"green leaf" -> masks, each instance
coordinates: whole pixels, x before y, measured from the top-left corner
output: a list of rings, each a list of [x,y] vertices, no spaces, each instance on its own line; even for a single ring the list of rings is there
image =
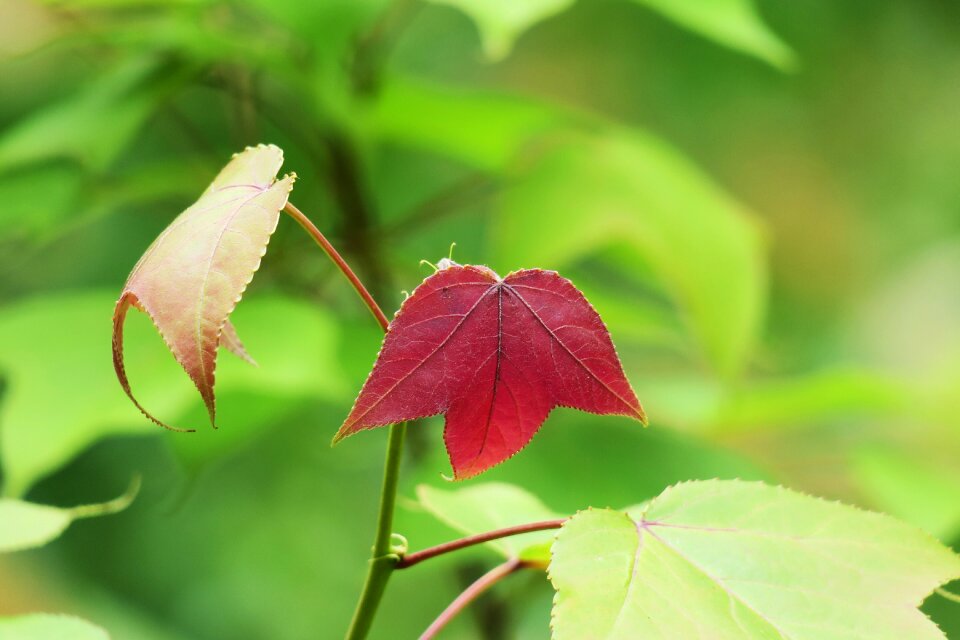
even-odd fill
[[[498,61],[508,56],[517,38],[535,24],[564,11],[572,5],[575,0],[525,0],[521,2],[514,0],[430,0],[434,3],[456,7],[470,17],[479,29],[485,54],[490,61]]]
[[[30,614],[11,618],[0,618],[0,636],[6,640],[110,640],[105,630],[81,619],[72,616],[52,614]]]
[[[0,172],[44,160],[55,158],[70,158],[96,171],[108,167],[129,144],[169,90],[183,78],[182,71],[169,68],[152,60],[136,60],[105,74],[82,91],[43,109],[38,110],[0,135]]]
[[[680,638],[825,640],[853,638],[930,640],[945,637],[916,607],[939,585],[960,575],[960,558],[920,530],[884,516],[759,483],[716,480],[678,484],[651,501],[639,520],[611,510],[581,511],[563,526],[554,545],[549,573],[557,592],[552,616],[553,638]]]
[[[396,76],[384,88],[373,113],[371,125],[378,137],[436,153],[491,172],[501,172],[526,142],[535,136],[560,124],[564,119],[560,114],[542,105],[518,97],[486,92],[461,90]]]
[[[60,536],[72,522],[78,519],[112,514],[126,509],[132,502],[139,490],[141,479],[135,478],[126,492],[116,499],[103,503],[64,508],[40,505],[9,498],[0,499],[0,553],[18,551],[45,545]]]
[[[0,401],[0,460],[3,466],[5,495],[22,495],[37,479],[54,470],[101,437],[124,433],[158,433],[123,394],[103,349],[109,344],[111,327],[104,319],[116,301],[115,293],[97,291],[40,297],[5,307],[0,315],[0,372],[9,384]],[[222,357],[217,382],[224,393],[253,391],[288,398],[342,399],[347,393],[336,357],[339,333],[333,320],[314,305],[278,298],[256,298],[241,305],[233,317],[248,347],[258,355],[259,367],[252,367],[235,357]],[[188,383],[147,318],[137,313],[128,320],[125,336],[131,362],[130,375],[149,404],[168,415],[178,416],[197,405],[195,389]]]
[[[466,535],[472,535],[522,524],[555,519],[562,517],[549,509],[535,496],[516,486],[504,483],[485,483],[453,491],[446,491],[423,485],[417,486],[417,495],[421,506],[450,527]],[[546,565],[549,559],[549,546],[554,534],[552,530],[548,530],[507,537],[485,543],[507,558],[518,558]]]
[[[609,128],[597,135],[570,135],[551,140],[545,151],[509,176],[514,187],[506,191],[494,234],[498,247],[496,266],[503,270],[529,265],[558,269],[608,247],[626,247],[632,250],[616,253],[620,267],[649,269],[672,298],[710,363],[723,375],[734,375],[742,369],[758,332],[764,311],[766,276],[763,246],[758,226],[747,212],[703,173],[661,141],[637,131]],[[548,234],[548,241],[530,241]]]
[[[681,26],[727,47],[756,57],[782,70],[790,70],[796,66],[796,57],[792,50],[774,33],[765,25],[758,13],[754,0],[712,0],[708,1],[688,0],[633,0],[639,4],[645,5]]]
[[[795,427],[840,420],[889,418],[916,409],[910,390],[903,382],[893,377],[868,370],[849,368],[830,369],[796,377],[751,384],[737,389],[726,397],[712,420],[721,430],[732,431]]]
[[[42,164],[0,174],[0,202],[5,203],[0,212],[0,237],[15,237],[19,240],[33,239],[61,223],[64,218],[75,213],[77,203],[83,199],[83,173],[78,167],[61,162]]]

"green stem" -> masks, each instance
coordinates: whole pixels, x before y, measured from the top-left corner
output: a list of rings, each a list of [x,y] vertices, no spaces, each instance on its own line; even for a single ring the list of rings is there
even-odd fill
[[[407,423],[400,423],[390,427],[375,540],[364,586],[350,626],[346,636],[346,640],[361,640],[367,636],[390,576],[397,567],[400,557],[393,549],[391,543],[393,518],[403,443]]]
[[[393,520],[406,423],[391,425],[389,432],[375,539],[364,585],[350,626],[346,636],[347,640],[362,640],[368,633],[390,576],[400,560],[400,554],[393,549],[391,543]],[[388,329],[389,321],[373,297],[343,258],[321,232],[297,207],[288,202],[284,209],[292,217],[309,233],[352,285],[384,331]]]

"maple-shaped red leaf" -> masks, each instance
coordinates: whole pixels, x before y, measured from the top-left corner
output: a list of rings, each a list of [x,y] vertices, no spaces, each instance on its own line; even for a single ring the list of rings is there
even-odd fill
[[[228,319],[258,267],[295,179],[293,173],[276,182],[276,175],[283,161],[283,152],[274,145],[258,145],[235,155],[196,202],[177,217],[151,245],[130,274],[114,311],[113,357],[116,373],[123,388],[139,409],[154,422],[167,426],[144,409],[132,393],[123,362],[123,325],[128,309],[133,306],[147,313],[161,334],[168,347],[198,388],[214,426],[215,412],[214,384],[217,352],[220,345],[252,362]]]
[[[599,315],[572,283],[555,272],[533,269],[514,272],[502,279],[488,267],[456,265],[445,260],[442,268],[427,279],[407,299],[391,323],[373,369],[335,441],[361,430],[445,413],[444,439],[456,479],[474,476],[514,455],[528,443],[554,407],[565,406],[593,413],[625,415],[646,422],[642,407],[626,378],[608,332]]]

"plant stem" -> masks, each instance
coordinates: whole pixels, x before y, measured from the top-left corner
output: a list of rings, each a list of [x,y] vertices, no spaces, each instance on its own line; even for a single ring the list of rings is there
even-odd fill
[[[467,547],[505,537],[536,531],[560,528],[566,519],[555,519],[557,520],[542,521],[509,527],[466,537],[402,556],[396,566],[397,569],[407,568],[425,560]]]
[[[384,331],[388,329],[389,321],[372,296],[351,268],[333,246],[313,223],[295,206],[288,201],[283,210],[298,222],[317,243],[340,270],[352,285]]]
[[[420,640],[431,640],[458,614],[467,606],[488,589],[505,577],[526,566],[519,558],[513,558],[495,567],[475,581],[454,600],[434,621],[420,637]]]
[[[390,576],[397,565],[400,557],[391,547],[392,526],[403,443],[405,433],[406,423],[400,423],[390,427],[375,541],[364,586],[352,620],[346,636],[347,640],[362,640],[368,633]]]
[[[403,444],[406,428],[406,422],[390,426],[375,538],[364,586],[346,637],[349,640],[362,640],[368,633],[390,576],[398,563],[400,556],[393,551],[391,544],[392,529]],[[347,263],[322,233],[296,206],[288,202],[284,208],[312,237],[350,282],[384,331],[388,329],[389,321],[375,300]]]

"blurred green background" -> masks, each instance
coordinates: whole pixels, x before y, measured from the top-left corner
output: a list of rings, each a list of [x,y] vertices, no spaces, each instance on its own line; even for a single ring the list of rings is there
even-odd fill
[[[524,453],[466,485],[497,479],[525,486],[558,512],[638,503],[680,479],[757,478],[894,514],[958,547],[960,529],[960,4],[949,0],[831,1],[504,0],[246,0],[0,0],[0,478],[5,496],[66,506],[110,499],[140,472],[144,489],[130,510],[77,524],[46,548],[0,555],[0,616],[35,611],[72,612],[106,627],[117,640],[338,638],[349,620],[371,542],[386,432],[374,430],[329,447],[376,355],[380,333],[349,287],[294,223],[282,220],[259,274],[232,318],[259,367],[220,357],[218,433],[208,429],[198,397],[142,314],[131,314],[127,337],[130,377],[144,404],[176,425],[199,427],[196,434],[167,433],[144,420],[121,392],[110,365],[110,313],[127,273],[152,239],[199,194],[233,152],[262,141],[278,144],[299,178],[292,198],[341,248],[388,310],[431,271],[417,263],[446,256],[507,271],[534,266],[561,270],[582,288],[607,322],[652,427],[558,409]],[[482,548],[396,574],[374,630],[376,638],[413,638],[497,556]],[[546,638],[551,592],[544,576],[531,572],[500,585],[446,632],[450,638]],[[457,535],[419,510],[412,499],[418,483],[450,488],[439,419],[411,426],[396,528],[418,549]],[[932,597],[923,608],[952,637],[960,638],[960,607]]]

